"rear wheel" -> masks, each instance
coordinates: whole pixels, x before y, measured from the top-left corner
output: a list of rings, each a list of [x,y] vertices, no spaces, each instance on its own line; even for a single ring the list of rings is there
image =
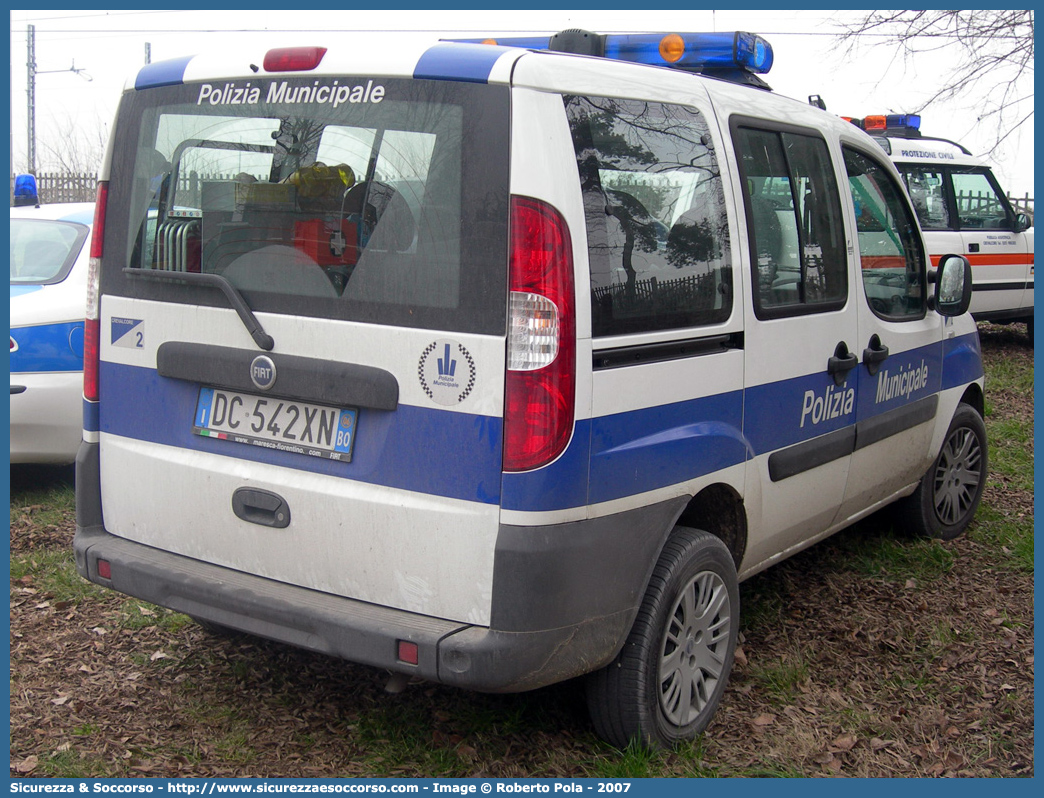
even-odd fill
[[[739,594],[735,565],[728,549],[719,539],[701,530],[677,527],[662,553],[627,641],[613,663],[588,677],[587,696],[593,724],[601,737],[622,749],[633,740],[651,748],[668,747],[680,741],[692,739],[706,728],[719,704],[731,670],[738,633]]]
[[[913,494],[898,504],[898,523],[905,531],[920,536],[951,540],[963,533],[973,517],[981,498],[987,472],[987,442],[984,422],[978,413],[969,405],[962,403],[958,407],[946,435],[941,451]]]

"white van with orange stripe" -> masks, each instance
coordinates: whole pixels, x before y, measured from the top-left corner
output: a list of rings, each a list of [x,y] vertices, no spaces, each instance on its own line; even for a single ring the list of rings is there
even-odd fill
[[[872,135],[892,158],[905,182],[919,220],[934,265],[943,255],[957,252],[965,255],[973,267],[974,285],[971,312],[975,320],[1001,323],[1026,322],[1032,339],[1034,299],[1034,238],[1032,217],[1025,213],[1016,212],[989,167],[957,142],[920,135],[920,116],[902,115],[870,116],[858,121],[860,126]]]
[[[672,745],[705,729],[724,693],[739,636],[739,582],[890,504],[914,532],[948,538],[965,531],[980,501],[988,465],[978,330],[968,314],[972,267],[957,253],[933,269],[896,167],[864,132],[817,107],[774,95],[760,78],[773,60],[767,41],[747,33],[601,35],[570,30],[552,37],[484,43],[431,41],[405,48],[377,35],[355,45],[229,52],[149,64],[124,91],[99,184],[85,339],[84,442],[77,457],[76,567],[91,581],[198,619],[393,671],[393,688],[416,678],[484,691],[522,691],[585,675],[594,727],[614,744]]]

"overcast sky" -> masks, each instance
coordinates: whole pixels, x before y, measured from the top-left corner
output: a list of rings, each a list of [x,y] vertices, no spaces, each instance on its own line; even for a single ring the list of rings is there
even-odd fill
[[[390,30],[408,31],[410,36],[501,33],[532,34],[577,27],[600,32],[744,30],[764,35],[773,46],[776,61],[766,79],[776,92],[805,101],[810,94],[820,94],[831,112],[846,116],[917,111],[954,66],[950,47],[905,63],[867,38],[856,47],[838,48],[836,17],[845,11],[641,11],[623,10],[527,11],[347,10],[303,11],[257,10],[246,11],[105,11],[101,10],[11,11],[11,156],[15,170],[25,167],[27,132],[27,25],[35,25],[37,162],[41,170],[46,167],[46,147],[75,131],[83,131],[87,139],[100,140],[92,131],[107,130],[126,79],[145,63],[146,42],[150,46],[152,62],[258,40],[265,46],[314,43],[332,47],[357,35]],[[922,132],[959,141],[977,155],[990,150],[997,133],[976,121],[983,98],[968,96],[923,112]],[[988,159],[1005,189],[1014,194],[1033,194],[1033,119]]]

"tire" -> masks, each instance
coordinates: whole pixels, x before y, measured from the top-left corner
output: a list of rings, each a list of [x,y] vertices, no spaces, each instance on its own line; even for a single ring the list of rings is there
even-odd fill
[[[941,451],[933,464],[923,477],[916,491],[898,504],[897,523],[902,530],[916,536],[952,540],[964,532],[975,514],[984,488],[987,472],[987,439],[983,418],[970,406],[963,403],[958,406],[947,432]]]
[[[621,749],[635,741],[648,748],[666,748],[694,738],[706,728],[720,703],[733,663],[739,628],[739,595],[735,564],[729,550],[719,539],[702,530],[676,526],[661,555],[628,638],[613,663],[587,677],[587,700],[593,724],[599,736]]]

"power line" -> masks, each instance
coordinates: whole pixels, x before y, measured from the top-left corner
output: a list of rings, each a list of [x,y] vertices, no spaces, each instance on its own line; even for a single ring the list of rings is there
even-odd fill
[[[334,34],[417,33],[442,34],[449,30],[455,32],[481,34],[494,30],[508,34],[532,33],[534,28],[514,29],[497,26],[486,26],[479,28],[449,27],[429,29],[404,29],[320,28],[153,28],[99,28],[88,30],[81,28],[50,28],[38,31],[38,35],[45,34],[73,35],[86,39],[100,35],[227,34],[297,34],[301,33]],[[759,35],[766,37],[772,36],[835,37],[843,35],[843,31],[833,32],[817,30],[789,31],[758,31]],[[856,32],[849,35],[858,38],[894,38],[894,33]],[[956,39],[962,36],[957,33],[938,33],[925,38],[942,39]],[[996,40],[1013,40],[1023,38],[1015,34],[990,36]],[[11,27],[11,35],[24,35],[24,29]],[[156,11],[139,13],[169,13]],[[548,35],[556,32],[548,30]]]
[[[56,20],[85,19],[95,19],[107,17],[126,17],[138,15],[149,15],[171,13],[181,14],[186,12],[178,10],[142,10],[138,11],[109,11],[90,14],[91,13],[76,14],[42,17],[38,18],[34,17],[27,17],[15,20],[21,23],[34,23],[48,22]]]

